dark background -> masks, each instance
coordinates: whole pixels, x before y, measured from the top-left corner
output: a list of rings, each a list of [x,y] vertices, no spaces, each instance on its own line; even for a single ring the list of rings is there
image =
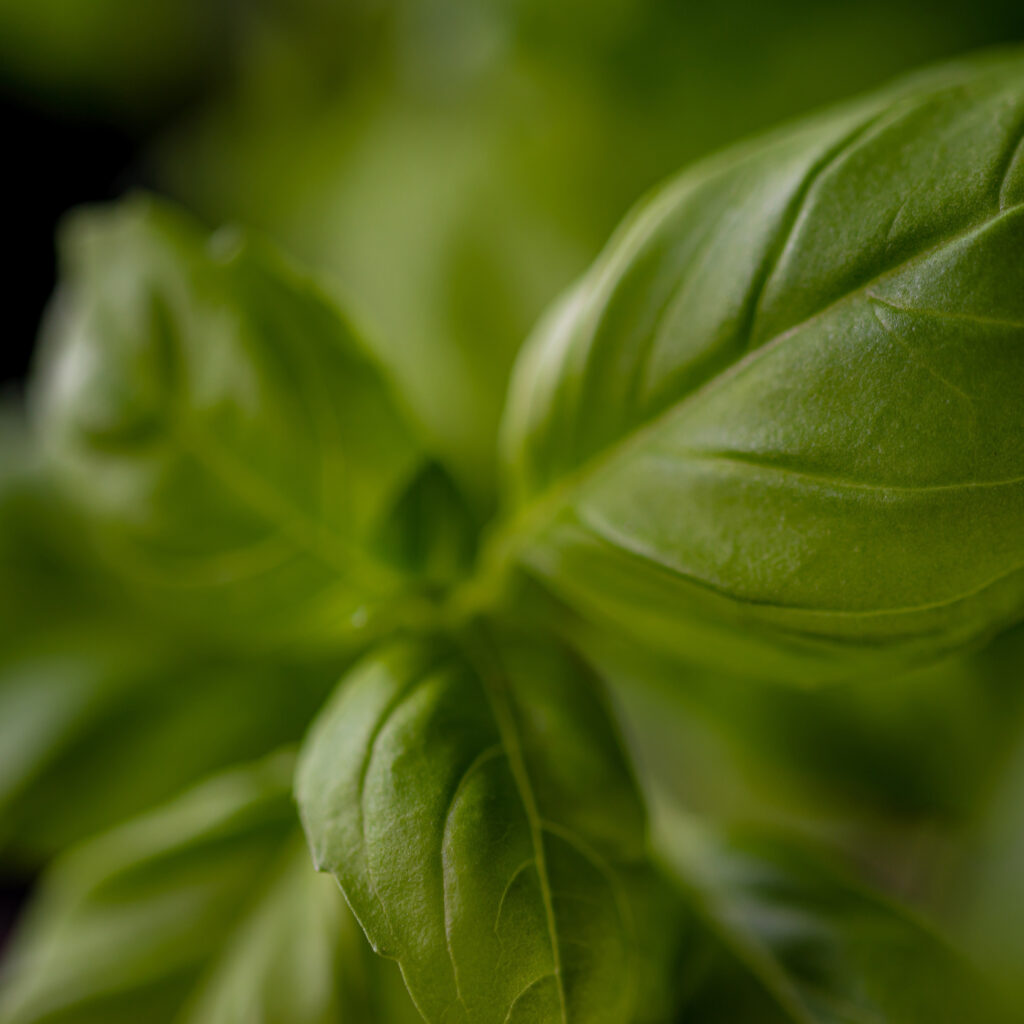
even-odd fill
[[[0,94],[0,120],[6,151],[3,194],[7,197],[4,319],[4,343],[0,351],[0,387],[21,380],[27,371],[41,313],[55,283],[54,232],[63,212],[81,203],[112,198],[134,183],[145,183],[140,167],[140,155],[159,124],[149,124],[128,132],[98,118],[59,112],[8,91]]]

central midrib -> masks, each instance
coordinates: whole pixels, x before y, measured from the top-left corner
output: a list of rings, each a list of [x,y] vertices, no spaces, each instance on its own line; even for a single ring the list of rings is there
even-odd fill
[[[529,827],[545,917],[561,1016],[562,1024],[569,1024],[567,1005],[562,974],[561,951],[544,846],[543,825],[523,755],[517,724],[501,675],[496,653],[492,652],[482,626],[478,625],[465,638],[466,653],[476,665],[484,692],[490,705]]]

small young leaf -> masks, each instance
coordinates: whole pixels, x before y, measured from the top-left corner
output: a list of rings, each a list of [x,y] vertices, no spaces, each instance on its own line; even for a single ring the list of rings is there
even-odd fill
[[[299,804],[316,864],[335,874],[375,949],[399,961],[410,992],[427,1021],[507,1024],[609,1024],[637,1020],[637,985],[648,945],[671,940],[669,926],[653,937],[638,934],[632,894],[649,892],[654,882],[645,865],[645,823],[640,803],[591,679],[567,654],[540,645],[478,639],[468,659],[439,645],[398,647],[368,659],[346,679],[307,740],[297,778]],[[644,996],[640,1019],[658,1020],[658,1007]]]
[[[218,235],[209,241],[193,223],[152,201],[137,199],[107,211],[78,213],[63,234],[64,285],[55,305],[40,392],[44,438],[71,495],[100,519],[100,542],[118,570],[163,611],[209,633],[243,643],[300,647],[344,646],[385,602],[394,602],[410,585],[409,572],[371,544],[375,528],[420,469],[425,458],[386,380],[361,340],[328,300],[274,254],[250,241]]]
[[[1024,601],[1024,406],[1020,401],[1024,375],[1024,57],[1013,54],[962,62],[784,130],[697,166],[657,192],[629,219],[600,260],[523,353],[512,386],[505,429],[511,481],[520,510],[508,541],[525,564],[577,608],[639,635],[646,644],[751,673],[806,678],[851,671],[854,659],[932,657],[1020,616]]]
[[[394,999],[399,980],[379,970],[376,959],[362,954],[363,942],[335,887],[318,877],[309,863],[289,793],[293,757],[278,754],[264,762],[217,777],[157,811],[122,826],[67,853],[48,873],[11,950],[0,992],[0,1020],[5,1024],[196,1024],[332,1024],[340,1020],[413,1021],[417,1017],[406,996]]]

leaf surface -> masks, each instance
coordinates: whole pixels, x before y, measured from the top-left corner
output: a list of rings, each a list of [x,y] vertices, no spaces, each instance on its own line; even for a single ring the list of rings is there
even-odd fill
[[[629,629],[648,644],[747,672],[821,675],[850,668],[851,656],[932,656],[1017,617],[1024,602],[1024,419],[1019,398],[1024,374],[1024,59],[1012,54],[961,62],[793,126],[699,165],[655,193],[629,219],[587,276],[540,329],[518,364],[505,423],[509,472],[518,512],[507,541],[526,565],[578,609]]]
[[[645,825],[642,810],[612,731],[590,680],[573,658],[540,644],[500,645],[482,641],[471,659],[441,647],[398,647],[369,659],[346,680],[307,740],[298,775],[298,799],[316,864],[335,874],[375,949],[398,961],[416,1005],[430,1022],[601,1023],[634,1021],[636,991],[649,967],[648,949],[671,936],[638,934],[634,910],[655,887],[644,864]],[[657,1020],[657,1000],[644,1011]]]

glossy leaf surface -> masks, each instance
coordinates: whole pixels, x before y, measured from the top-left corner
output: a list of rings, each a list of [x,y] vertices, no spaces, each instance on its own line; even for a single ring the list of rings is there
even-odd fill
[[[297,778],[299,803],[317,865],[335,874],[376,950],[399,961],[413,999],[430,1022],[621,1022],[659,1018],[658,998],[637,993],[653,963],[652,946],[671,941],[671,924],[645,936],[634,913],[655,888],[644,862],[645,824],[641,806],[592,682],[574,660],[541,644],[499,647],[481,640],[478,662],[439,648],[401,647],[369,659],[346,680],[308,739]]]
[[[1024,261],[1024,61],[1017,55],[951,65],[702,163],[655,193],[628,221],[589,274],[541,329],[518,364],[506,422],[509,469],[519,511],[511,542],[526,564],[578,608],[624,625],[650,644],[749,671],[782,674],[810,660],[812,675],[826,674],[838,646],[847,672],[851,654],[933,655],[1018,616],[1024,599],[1024,447]]]

